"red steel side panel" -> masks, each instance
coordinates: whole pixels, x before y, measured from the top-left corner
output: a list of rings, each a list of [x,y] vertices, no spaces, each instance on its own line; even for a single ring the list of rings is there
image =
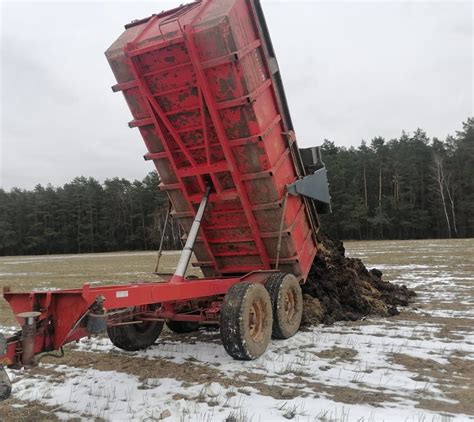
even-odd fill
[[[193,3],[129,25],[123,33],[105,53],[118,83],[113,90],[122,91],[133,116],[130,127],[138,127],[148,150],[145,159],[153,160],[161,179],[160,189],[166,190],[171,200],[175,216],[179,218],[185,230],[189,230],[196,210],[207,184],[212,184],[213,190],[195,249],[198,264],[207,276],[242,274],[253,270],[275,268],[278,238],[285,194],[285,185],[294,181],[300,173],[290,150],[295,137],[285,131],[278,89],[274,86],[265,41],[259,34],[260,19],[255,15],[252,3],[244,0],[213,0]],[[285,210],[279,268],[305,280],[316,252],[316,242],[307,210],[301,197],[289,196]]]

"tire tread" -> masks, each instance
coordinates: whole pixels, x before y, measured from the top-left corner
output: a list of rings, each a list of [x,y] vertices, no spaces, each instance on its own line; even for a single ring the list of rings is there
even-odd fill
[[[227,353],[235,359],[242,360],[253,360],[259,356],[252,354],[246,344],[243,322],[244,318],[244,305],[248,299],[248,295],[255,289],[256,283],[242,282],[236,284],[229,289],[226,295],[221,309],[220,318],[220,330],[222,342]],[[270,319],[273,316],[269,315]]]
[[[271,301],[273,314],[272,337],[276,339],[286,339],[290,337],[283,331],[285,331],[279,318],[279,311],[278,307],[280,302],[282,292],[281,290],[281,286],[288,274],[280,272],[271,275],[267,280],[265,284],[266,289],[269,293]]]
[[[139,332],[134,329],[134,325],[113,326],[107,328],[108,335],[112,343],[119,348],[126,351],[135,351],[144,349],[155,343],[161,332],[164,324],[161,322],[154,322],[149,330],[144,333]]]

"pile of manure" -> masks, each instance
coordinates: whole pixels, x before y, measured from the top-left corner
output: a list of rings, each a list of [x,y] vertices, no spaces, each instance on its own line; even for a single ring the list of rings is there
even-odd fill
[[[395,284],[382,280],[382,272],[376,269],[368,270],[360,259],[346,257],[342,241],[332,240],[327,235],[319,234],[319,249],[312,266],[307,280],[303,287],[304,310],[302,324],[309,325],[322,323],[327,324],[342,320],[358,320],[370,315],[387,317],[399,314],[397,306],[407,306],[416,293],[405,286]]]

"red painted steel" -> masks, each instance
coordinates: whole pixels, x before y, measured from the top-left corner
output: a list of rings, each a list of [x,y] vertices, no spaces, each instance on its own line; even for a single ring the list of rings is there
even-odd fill
[[[183,279],[173,282],[167,281],[91,287],[88,283],[80,289],[18,293],[5,290],[4,296],[15,314],[20,325],[25,321],[17,314],[33,310],[40,312],[37,323],[37,330],[34,342],[34,353],[38,354],[58,349],[68,343],[90,335],[87,329],[87,315],[98,298],[104,301],[106,311],[121,310],[132,310],[125,315],[135,315],[139,319],[146,320],[150,318],[164,320],[195,321],[201,323],[217,323],[222,297],[232,285],[244,281],[262,283],[269,277],[271,271],[255,271],[247,274],[242,277],[189,279]],[[15,366],[22,366],[22,342],[20,333],[7,338],[7,351],[0,359],[0,365]],[[197,307],[198,314],[188,315],[179,311],[183,307]],[[108,318],[108,324],[113,326],[116,319],[120,320],[120,314],[117,318],[113,312]],[[153,310],[148,305],[162,305]]]
[[[232,278],[183,280],[173,283],[167,282],[141,283],[92,287],[86,284],[80,289],[22,293],[4,292],[4,297],[12,309],[15,315],[27,311],[35,310],[41,312],[37,324],[38,329],[35,340],[35,354],[59,349],[63,345],[81,338],[90,335],[84,324],[86,315],[98,297],[103,298],[107,311],[130,308],[139,308],[138,315],[147,314],[147,305],[169,303],[168,309],[160,308],[154,312],[155,318],[185,320],[197,320],[205,323],[205,316],[187,318],[174,310],[181,302],[219,297],[225,294],[232,285],[241,281],[263,282],[269,275],[265,272],[255,272],[240,278]],[[10,365],[21,364],[21,336],[16,335],[7,338],[8,347],[5,355],[0,357],[0,364]],[[23,318],[17,317],[18,322],[23,326]]]
[[[289,196],[284,208],[285,186],[305,174],[295,149],[296,144],[276,63],[258,2],[247,0],[221,0],[192,3],[127,25],[125,31],[105,53],[118,82],[112,90],[122,91],[133,116],[130,127],[138,127],[148,150],[145,159],[153,161],[161,177],[160,188],[168,192],[174,213],[188,232],[207,185],[213,188],[194,250],[199,266],[208,278],[187,280],[174,276],[173,281],[92,287],[86,284],[82,289],[21,293],[3,292],[15,314],[32,310],[40,312],[34,344],[35,354],[57,349],[67,343],[89,335],[86,323],[94,306],[103,302],[107,310],[126,310],[124,316],[109,316],[108,324],[113,325],[133,316],[139,319],[165,319],[217,323],[223,296],[232,285],[241,281],[264,282],[276,267],[278,238],[282,235],[278,270],[294,274],[304,282],[316,253],[315,227],[310,207],[302,197]],[[22,365],[22,341],[21,332],[7,339],[7,353],[0,357],[0,364]],[[282,217],[285,223],[280,234]]]
[[[166,191],[172,203],[174,216],[179,216],[185,231],[189,230],[206,184],[212,184],[213,190],[195,249],[198,265],[207,276],[240,275],[256,269],[275,269],[277,246],[285,185],[294,182],[302,171],[294,155],[295,142],[283,92],[275,75],[277,67],[270,41],[265,36],[266,26],[258,12],[259,2],[244,0],[220,0],[197,2],[127,25],[125,31],[105,53],[117,80],[114,91],[122,91],[134,118],[130,125],[139,129],[148,150],[145,159],[153,161],[161,178],[160,188]],[[290,196],[285,210],[280,263],[280,270],[295,274],[301,281],[305,281],[316,252],[315,228],[304,198]]]

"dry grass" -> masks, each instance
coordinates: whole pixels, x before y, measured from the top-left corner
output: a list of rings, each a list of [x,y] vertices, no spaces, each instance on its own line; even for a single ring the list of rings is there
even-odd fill
[[[333,348],[329,349],[316,353],[317,356],[323,359],[328,359],[334,361],[353,361],[355,356],[359,353],[355,350],[350,348],[343,348],[334,346]]]
[[[262,395],[285,401],[300,397],[324,397],[345,405],[362,404],[374,408],[385,403],[394,403],[407,399],[404,395],[387,388],[365,388],[363,378],[365,367],[361,367],[350,386],[329,385],[306,370],[305,366],[291,365],[282,372],[271,376],[244,370],[237,377],[221,372],[217,365],[205,364],[195,359],[186,359],[185,363],[178,363],[163,356],[150,359],[118,353],[89,353],[68,348],[66,358],[61,362],[73,367],[94,369],[104,371],[118,371],[137,376],[146,390],[148,379],[172,378],[183,382],[183,390],[176,399],[183,398],[192,401],[207,400],[210,407],[214,399],[197,396],[187,391],[187,386],[206,385],[214,381],[232,390],[232,394],[248,394],[248,387],[254,388]],[[443,242],[447,253],[433,252],[433,257],[426,257],[431,253],[422,241],[404,242],[377,242],[376,254],[370,255],[370,262],[376,266],[380,264],[389,267],[384,273],[388,280],[402,279],[407,266],[424,264],[427,270],[444,265],[456,278],[456,285],[445,286],[420,282],[416,290],[421,293],[415,305],[420,311],[407,311],[391,319],[379,322],[380,331],[372,334],[373,339],[378,335],[397,339],[405,337],[406,341],[441,340],[443,345],[451,343],[467,344],[461,340],[474,332],[473,320],[468,314],[474,291],[471,278],[474,271],[471,254],[474,244],[474,240],[459,240],[463,245],[454,251],[455,240]],[[54,287],[61,288],[80,287],[84,282],[113,283],[153,280],[157,277],[152,274],[156,255],[152,253],[123,253],[72,256],[0,258],[0,286],[11,285],[17,290]],[[421,385],[433,385],[442,392],[445,399],[426,390],[417,392],[410,398],[416,402],[416,407],[442,413],[474,415],[474,368],[470,346],[457,350],[450,347],[429,355],[432,359],[410,356],[401,346],[394,349],[387,359],[387,371],[396,371],[399,366],[414,374]],[[32,401],[22,408],[11,406],[26,403],[11,399],[0,404],[0,420],[24,421],[56,421],[53,409]],[[365,358],[357,353],[357,345],[343,343],[323,349],[309,356],[331,368],[346,367]],[[164,331],[161,341],[180,341],[186,344],[196,342],[218,342],[218,332],[213,336],[203,332],[180,336]],[[59,382],[64,374],[43,366],[29,372],[32,377],[52,377]],[[372,324],[371,320],[345,323],[332,329],[333,333],[354,330]],[[5,301],[0,301],[0,325],[11,325],[14,321]],[[177,259],[177,254],[162,256],[163,271],[172,271]],[[363,250],[367,243],[347,243],[348,250]],[[456,311],[461,313],[454,317],[441,313],[430,315],[430,311]],[[45,358],[42,363],[58,364],[57,360]],[[412,333],[400,328],[414,326]],[[444,364],[437,361],[435,356],[445,358]],[[444,293],[456,295],[446,300]],[[285,353],[298,353],[295,349]]]
[[[474,415],[474,361],[454,356],[448,357],[448,364],[442,364],[430,359],[422,359],[395,352],[393,355],[393,362],[402,365],[412,372],[434,379],[447,398],[454,401],[454,403],[427,398],[419,400],[417,407],[428,409],[439,412],[463,413],[470,415]]]
[[[2,421],[19,422],[56,422],[61,420],[55,415],[55,411],[61,410],[47,406],[35,401],[31,401],[27,403],[11,398],[3,402],[0,402],[0,416]],[[72,417],[68,420],[71,422],[76,422],[81,421],[81,418]]]

